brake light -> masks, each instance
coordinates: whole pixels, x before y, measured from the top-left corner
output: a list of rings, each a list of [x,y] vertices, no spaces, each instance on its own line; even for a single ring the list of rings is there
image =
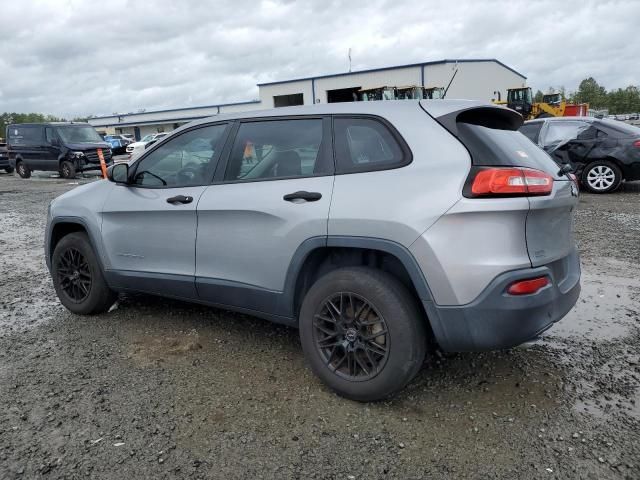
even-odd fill
[[[537,293],[541,289],[547,286],[550,282],[548,276],[543,276],[541,277],[519,281],[512,283],[508,288],[506,292],[512,295],[525,295]]]
[[[636,140],[633,144],[634,147],[640,148],[640,140]]]
[[[471,187],[471,192],[473,196],[514,196],[537,195],[549,195],[553,187],[553,177],[545,172],[533,169],[512,167],[506,168],[491,167],[478,171],[473,180]]]

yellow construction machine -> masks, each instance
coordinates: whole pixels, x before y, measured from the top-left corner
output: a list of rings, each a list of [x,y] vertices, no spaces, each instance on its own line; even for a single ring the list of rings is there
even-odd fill
[[[534,102],[531,87],[508,88],[506,101],[502,101],[499,92],[493,92],[499,97],[493,103],[505,105],[521,114],[525,120],[537,118],[569,116],[588,116],[589,103],[575,104],[567,102],[560,93],[552,93],[543,95],[543,102]]]

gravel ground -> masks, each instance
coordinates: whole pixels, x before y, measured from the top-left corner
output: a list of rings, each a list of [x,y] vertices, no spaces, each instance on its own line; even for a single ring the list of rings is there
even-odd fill
[[[392,401],[365,405],[341,399],[327,389],[306,369],[296,331],[242,315],[145,296],[121,297],[116,310],[98,317],[75,317],[59,305],[44,264],[42,244],[47,204],[52,198],[92,178],[71,182],[42,175],[27,181],[0,174],[0,449],[0,478],[135,478],[273,478],[398,479],[437,478],[640,478],[640,279],[640,189],[636,183],[608,196],[582,195],[575,222],[583,266],[583,292],[576,308],[537,344],[527,349],[448,356],[433,354],[415,381]]]

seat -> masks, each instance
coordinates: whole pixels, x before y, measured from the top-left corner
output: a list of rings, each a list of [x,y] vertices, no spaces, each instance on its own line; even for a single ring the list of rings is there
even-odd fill
[[[301,159],[297,152],[290,150],[288,151],[280,152],[277,163],[276,172],[276,176],[279,177],[298,176],[301,175]]]

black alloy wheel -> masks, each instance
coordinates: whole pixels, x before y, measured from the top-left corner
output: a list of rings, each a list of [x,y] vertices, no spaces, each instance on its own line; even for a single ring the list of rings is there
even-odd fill
[[[81,303],[88,297],[91,291],[92,283],[92,277],[90,268],[87,260],[77,248],[70,247],[59,256],[56,269],[59,283],[61,289],[70,300],[76,303]]]
[[[73,313],[83,315],[95,314],[107,312],[116,299],[118,295],[109,288],[101,269],[100,263],[85,232],[75,232],[64,236],[55,246],[51,259],[51,272],[55,290],[62,304]]]
[[[385,365],[389,355],[390,339],[387,325],[383,317],[371,302],[363,297],[351,292],[339,292],[325,300],[314,317],[314,339],[317,348],[328,369],[340,377],[350,381],[359,381],[368,380],[376,376]]]

